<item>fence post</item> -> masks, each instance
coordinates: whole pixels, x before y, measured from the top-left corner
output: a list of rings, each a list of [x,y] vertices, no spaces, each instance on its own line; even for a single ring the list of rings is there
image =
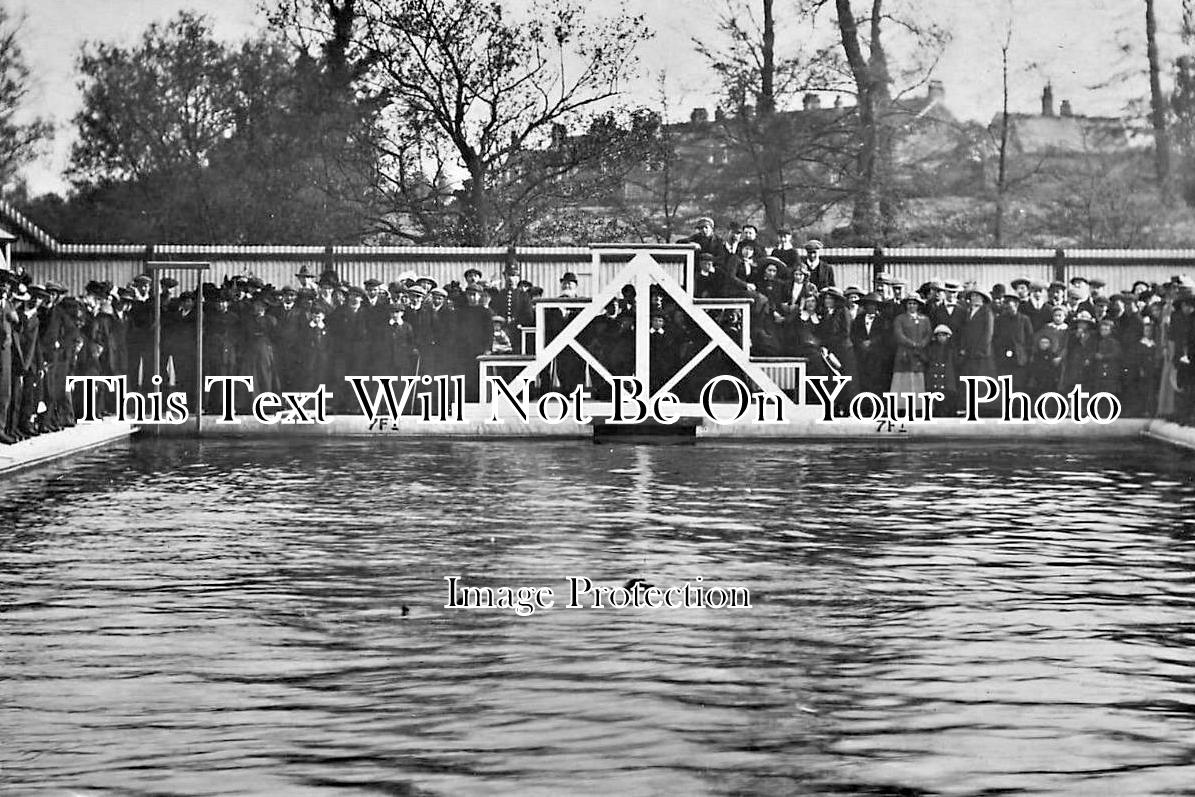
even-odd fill
[[[885,253],[882,247],[878,246],[874,248],[872,255],[872,284],[870,290],[872,292],[881,292],[880,275],[885,271]]]
[[[1066,256],[1063,249],[1059,248],[1055,250],[1053,265],[1054,272],[1053,279],[1057,282],[1066,283]]]
[[[323,261],[323,271],[334,270],[335,272],[335,258],[332,245],[325,245],[322,261]],[[339,274],[337,271],[337,278],[339,278]]]

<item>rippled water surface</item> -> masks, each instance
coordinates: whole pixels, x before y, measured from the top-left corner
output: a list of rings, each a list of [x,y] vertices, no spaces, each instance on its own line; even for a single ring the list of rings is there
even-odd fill
[[[695,447],[599,447],[581,443],[442,443],[366,439],[289,445],[245,441],[137,443],[0,483],[0,791],[7,793],[366,794],[763,793],[768,794],[1195,793],[1195,462],[1161,444],[961,446],[699,445]],[[750,589],[751,610],[549,609],[522,618],[507,610],[446,610],[446,575],[476,585],[551,585],[562,598],[568,574],[615,586],[637,576],[663,587],[695,580]]]

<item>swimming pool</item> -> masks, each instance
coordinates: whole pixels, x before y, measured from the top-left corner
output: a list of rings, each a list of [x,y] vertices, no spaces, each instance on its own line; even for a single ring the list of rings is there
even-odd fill
[[[1102,444],[703,444],[697,447],[599,446],[576,442],[363,440],[142,440],[8,480],[0,488],[0,728],[0,783],[8,790],[318,794],[346,788],[364,793],[931,793],[1137,793],[1187,789],[1195,779],[1194,464],[1185,452],[1139,441]],[[549,585],[562,597],[571,575],[616,588],[637,577],[659,586],[691,582],[749,589],[752,608],[548,608],[523,617],[509,609],[445,609],[448,576],[482,587]]]

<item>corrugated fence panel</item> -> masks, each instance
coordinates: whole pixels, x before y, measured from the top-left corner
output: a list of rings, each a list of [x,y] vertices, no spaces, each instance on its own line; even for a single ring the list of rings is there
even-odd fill
[[[38,260],[21,263],[37,284],[53,281],[63,284],[72,296],[84,294],[86,284],[91,280],[109,281],[116,287],[124,286],[137,274],[141,271],[141,263],[124,260],[89,260],[85,261],[63,260]]]
[[[1108,294],[1129,290],[1135,281],[1142,280],[1148,283],[1161,283],[1168,282],[1174,276],[1181,274],[1195,275],[1195,267],[1185,268],[1169,265],[1104,265],[1068,264],[1066,271],[1066,281],[1078,276],[1088,279],[1098,278],[1107,283],[1103,293]]]
[[[143,245],[62,245],[58,253],[45,260],[35,253],[14,251],[14,262],[29,271],[36,281],[56,280],[77,295],[90,279],[107,280],[120,287],[143,270],[145,259],[207,261],[212,264],[204,279],[218,284],[228,277],[240,274],[254,276],[275,286],[296,285],[295,273],[304,265],[317,276],[330,262],[343,281],[359,285],[370,276],[388,283],[407,271],[430,276],[441,284],[462,279],[466,268],[480,268],[485,279],[499,283],[508,255],[503,248],[337,247],[331,252],[320,246],[156,246],[150,255]],[[887,253],[887,271],[916,287],[932,278],[977,284],[986,290],[1020,276],[1049,283],[1054,277],[1053,250],[891,249]],[[1195,274],[1195,250],[1066,250],[1065,275],[1103,278],[1110,291],[1128,289],[1135,279],[1164,283],[1177,274]],[[581,295],[593,295],[624,266],[619,257],[605,258],[597,274],[593,273],[590,249],[526,247],[515,251],[524,277],[543,288],[546,296],[558,295],[560,277],[566,270],[578,274]],[[865,291],[872,289],[872,249],[826,249],[823,256],[834,265],[838,287],[856,286]],[[186,290],[194,285],[194,273],[173,269],[168,271]],[[679,262],[664,262],[664,270],[680,282],[683,268]]]
[[[872,291],[872,268],[870,264],[848,263],[833,264],[837,287],[844,289],[850,287],[856,287],[865,293]]]
[[[1048,265],[1011,265],[949,264],[936,263],[932,264],[896,264],[889,267],[893,275],[907,282],[911,290],[915,290],[921,285],[932,280],[954,281],[964,285],[971,283],[989,292],[993,285],[1000,284],[1007,286],[1010,281],[1019,277],[1042,281],[1048,284],[1052,279],[1052,267]]]

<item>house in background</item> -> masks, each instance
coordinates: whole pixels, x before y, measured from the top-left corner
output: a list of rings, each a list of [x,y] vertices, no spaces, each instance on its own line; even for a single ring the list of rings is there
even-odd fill
[[[1070,100],[1062,100],[1057,110],[1052,86],[1048,83],[1042,91],[1040,114],[1009,113],[1007,157],[1021,169],[1047,164],[1054,170],[1091,158],[1116,158],[1146,152],[1152,145],[1152,135],[1148,129],[1136,127],[1121,117],[1076,115]],[[1003,114],[997,112],[988,127],[990,137],[996,149],[989,154],[992,161],[987,168],[989,182],[994,183]]]
[[[667,152],[666,162],[641,164],[626,175],[619,196],[609,198],[611,203],[649,214],[666,205],[683,218],[711,213],[720,224],[748,220],[765,227],[759,188],[761,176],[771,163],[784,196],[788,222],[798,228],[805,225],[834,226],[842,220],[841,204],[850,197],[850,176],[854,168],[856,134],[855,109],[838,98],[825,104],[820,93],[805,93],[800,109],[780,110],[765,122],[750,105],[733,115],[715,107],[712,118],[706,108],[693,108],[687,121],[664,124],[660,133]],[[959,182],[975,182],[981,169],[978,159],[959,156],[973,151],[972,137],[947,106],[942,82],[931,80],[923,94],[896,98],[891,106],[896,168],[893,178],[902,194],[946,191]],[[768,142],[781,142],[770,161],[767,152]]]

